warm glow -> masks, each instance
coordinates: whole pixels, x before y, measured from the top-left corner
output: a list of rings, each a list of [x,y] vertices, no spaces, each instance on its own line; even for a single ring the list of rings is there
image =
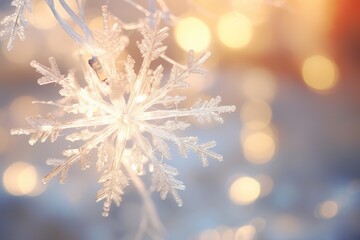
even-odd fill
[[[246,137],[244,141],[243,148],[244,154],[246,159],[251,162],[257,164],[263,164],[271,160],[273,157],[275,153],[275,148],[276,148],[274,139],[269,135],[263,132],[257,132],[251,134]]]
[[[267,7],[265,3],[264,5],[264,0],[230,0],[231,5],[232,4],[233,8],[249,17],[251,20],[252,24],[257,25],[265,23],[270,20],[268,20],[268,18],[270,13]]]
[[[53,29],[47,32],[47,39],[46,43],[49,49],[48,51],[54,53],[52,54],[61,55],[71,52],[74,52],[74,49],[79,50],[78,44],[77,46],[76,43],[71,37],[67,36],[63,29],[59,26],[58,26]],[[86,60],[90,59],[90,55]],[[70,55],[66,55],[67,58]],[[58,37],[60,36],[65,36],[63,37]]]
[[[190,4],[196,9],[201,9],[201,12],[204,13],[219,14],[223,12],[227,9],[228,9],[228,5],[226,3],[225,5],[223,1],[211,0],[213,1],[205,0],[192,0]],[[181,1],[175,1],[173,2],[178,2],[179,4],[183,4],[183,2]]]
[[[58,21],[56,19],[48,6],[44,0],[35,0],[34,2],[33,0],[32,12],[26,16],[26,17],[32,26],[39,29],[50,29],[58,25]],[[54,1],[55,7],[62,19],[70,19],[70,16],[69,16],[61,5],[59,1]],[[78,13],[78,9],[77,6],[76,1],[66,1],[66,2],[75,13]]]
[[[31,25],[32,25],[36,28],[41,29],[49,29],[57,25],[57,21],[45,1],[36,1],[33,5],[33,10],[31,14],[29,14],[28,19]]]
[[[270,124],[272,116],[272,114],[270,106],[265,102],[260,100],[249,100],[245,102],[241,108],[240,112],[240,116],[242,121],[245,126],[251,129],[261,129],[266,127]]]
[[[238,204],[242,205],[246,205],[252,203],[259,197],[261,189],[260,183],[256,180],[250,177],[240,177],[240,178],[233,182],[231,186],[230,185],[229,195],[232,201],[233,201]]]
[[[235,236],[235,240],[252,240],[254,238],[256,231],[255,227],[251,225],[247,225],[240,227],[236,232]]]
[[[175,31],[175,38],[180,47],[187,51],[192,49],[196,52],[200,52],[205,50],[210,46],[211,36],[210,31],[208,27],[204,22],[197,18],[193,17],[186,17],[188,18],[181,19],[176,26]]]
[[[318,55],[307,58],[303,64],[302,71],[303,78],[306,84],[311,88],[320,91],[325,91],[330,89],[335,86],[338,79],[338,71],[335,63],[327,58],[319,55]]]
[[[253,32],[251,23],[249,19],[245,16],[237,12],[232,12],[226,14],[221,17],[219,21],[217,26],[217,30],[218,36],[221,42],[226,46],[230,48],[242,48],[246,46],[250,41],[252,36],[252,32]]]
[[[275,95],[276,91],[276,84],[275,79],[272,73],[264,69],[254,68],[249,71],[245,72],[241,84],[242,89],[241,90],[245,98],[251,98],[260,99],[266,101],[271,101]]]
[[[214,83],[214,78],[213,78],[210,76],[204,77],[203,75],[197,74],[193,74],[189,76],[188,80],[187,80],[190,86],[187,89],[187,90],[199,93],[211,87]]]
[[[104,27],[104,20],[102,16],[100,16],[93,18],[88,24],[90,29],[94,31],[102,31]],[[116,21],[113,16],[114,15],[109,14],[108,17],[108,22],[111,29],[116,22]]]
[[[318,212],[319,217],[326,219],[328,219],[332,218],[336,216],[338,212],[338,204],[334,201],[325,201],[319,205]]]
[[[34,104],[31,102],[36,101],[36,99],[30,96],[22,96],[17,98],[10,104],[9,111],[13,121],[15,121],[20,124],[26,123],[25,122],[25,117],[30,116],[34,116],[38,115],[40,110],[39,105],[40,104]]]
[[[235,233],[233,229],[231,228],[227,228],[222,231],[221,232],[221,240],[233,240],[234,238]]]
[[[245,127],[241,129],[240,133],[240,137],[241,143],[243,146],[245,142],[249,136],[255,133],[259,132],[264,133],[268,135],[275,140],[277,135],[276,130],[270,124],[270,126],[263,129],[260,130],[262,131],[256,130],[255,130],[248,128]]]
[[[89,22],[89,28],[92,30],[102,30],[103,28],[103,17],[97,17],[93,19]]]
[[[29,63],[34,57],[36,48],[34,47],[28,47],[31,46],[35,46],[37,45],[32,38],[28,38],[27,37],[26,42],[21,41],[17,39],[15,41],[15,47],[10,51],[8,51],[7,46],[7,44],[1,44],[2,49],[2,54],[6,59],[12,63],[19,64],[26,64],[27,67]],[[0,62],[4,61],[3,57]]]
[[[145,94],[141,95],[140,95],[136,97],[135,102],[139,104],[145,101],[147,97],[147,95]]]
[[[25,195],[31,195],[32,191],[35,190],[37,181],[37,173],[35,169],[32,165],[22,162],[18,162],[9,166],[5,171],[3,175],[3,184],[6,190],[11,194],[16,196]]]

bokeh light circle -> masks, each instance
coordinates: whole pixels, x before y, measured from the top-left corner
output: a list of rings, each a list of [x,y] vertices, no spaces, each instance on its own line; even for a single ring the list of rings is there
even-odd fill
[[[175,37],[176,41],[180,47],[186,51],[193,50],[196,52],[200,52],[205,50],[209,47],[211,40],[211,36],[209,28],[204,22],[197,18],[193,17],[186,17],[188,18],[181,19],[178,23],[175,28]]]
[[[245,47],[249,43],[251,39],[253,30],[251,22],[246,16],[241,14],[237,12],[231,12],[224,15],[220,18],[217,26],[217,30],[218,36],[221,42],[226,46],[230,48],[236,49]]]
[[[245,176],[239,178],[232,183],[229,190],[229,195],[231,200],[236,203],[242,205],[247,205],[252,203],[260,196],[261,188],[260,183],[256,180],[255,179],[250,177]]]
[[[23,162],[16,162],[8,167],[5,171],[3,175],[3,184],[6,191],[13,195],[17,196],[26,195],[31,195],[32,190],[35,190],[38,177],[36,170],[33,166],[27,163]]]
[[[310,88],[316,90],[320,91],[324,91],[332,89],[336,85],[338,78],[338,72],[337,67],[335,63],[329,59],[323,56],[319,55],[315,55],[308,58],[304,61],[302,68],[302,73],[304,81]]]

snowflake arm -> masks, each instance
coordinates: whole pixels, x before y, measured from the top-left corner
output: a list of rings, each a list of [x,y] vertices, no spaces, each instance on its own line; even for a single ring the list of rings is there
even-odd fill
[[[110,14],[108,10],[108,6],[104,5],[102,8],[102,14],[103,30],[99,32],[97,30],[95,33],[95,42],[96,40],[98,50],[96,52],[98,56],[103,56],[116,59],[125,48],[128,45],[129,41],[128,37],[124,36],[122,33],[122,26],[118,23],[116,23],[111,26],[109,22],[109,18]],[[110,66],[112,67],[109,71],[117,72],[115,66]],[[115,62],[113,61],[107,61],[110,62]]]
[[[197,144],[198,138],[196,137],[190,137],[180,138],[171,132],[161,127],[156,126],[149,123],[143,122],[142,126],[145,131],[162,139],[170,141],[174,143],[178,146],[180,153],[185,157],[187,157],[188,152],[190,149],[196,152],[199,156],[202,162],[203,166],[207,166],[208,162],[207,157],[210,157],[220,161],[224,160],[222,156],[208,149],[213,147],[217,144],[213,141],[209,142],[201,145]]]
[[[142,136],[139,129],[134,129],[134,135],[137,143],[141,149],[145,156],[149,157],[151,164],[150,170],[152,173],[152,190],[160,193],[160,197],[164,200],[170,192],[178,206],[182,206],[183,202],[177,190],[185,190],[184,183],[174,178],[178,175],[177,169],[166,164],[156,158],[154,152],[157,150],[153,150],[152,145],[147,142]],[[158,151],[165,157],[170,154],[168,148],[167,144],[159,138],[154,142],[154,146],[156,146]]]
[[[61,75],[61,74],[54,58],[52,57],[49,58],[50,68],[47,67],[33,60],[30,64],[32,67],[36,69],[36,71],[43,75],[44,76],[38,79],[38,83],[39,85],[43,85],[51,83],[60,83],[63,79],[64,81],[64,75]]]
[[[234,106],[218,106],[221,100],[220,95],[215,98],[210,99],[212,100],[202,102],[199,100],[193,107],[189,109],[171,110],[160,110],[144,112],[140,114],[137,119],[147,121],[160,119],[186,117],[192,116],[196,118],[200,123],[209,122],[212,120],[214,120],[220,123],[223,123],[223,119],[220,116],[221,113],[232,112],[236,111]]]
[[[108,126],[89,140],[78,149],[78,151],[73,151],[74,154],[70,155],[67,160],[63,162],[57,166],[47,175],[43,178],[43,182],[46,183],[50,181],[51,179],[60,174],[60,182],[63,183],[65,182],[67,176],[66,173],[71,165],[72,165],[80,160],[82,160],[82,166],[86,166],[82,168],[85,169],[87,165],[85,157],[91,150],[95,148],[103,142],[111,135],[115,132],[118,127],[117,124],[113,124]]]
[[[144,112],[152,106],[156,104],[168,105],[173,100],[177,101],[179,100],[181,101],[185,99],[180,97],[173,98],[169,97],[169,93],[176,89],[182,88],[186,88],[190,85],[186,81],[190,74],[193,73],[203,74],[205,72],[201,65],[212,55],[208,52],[203,53],[198,59],[194,59],[194,52],[190,49],[188,60],[188,67],[184,68],[174,65],[171,71],[170,78],[168,82],[164,86],[149,93],[149,95],[146,99],[143,104],[137,106],[136,113]]]
[[[124,193],[124,188],[129,185],[129,179],[122,171],[118,170],[113,170],[106,174],[101,177],[98,181],[99,183],[103,183],[103,188],[97,192],[96,199],[97,202],[104,200],[103,212],[103,216],[108,216],[110,210],[111,202],[113,202],[118,206],[119,206],[121,201],[121,197]]]
[[[145,25],[141,30],[141,34],[143,35],[143,40],[138,45],[143,58],[143,62],[142,62],[139,73],[133,85],[133,88],[129,98],[129,109],[131,110],[137,105],[134,101],[136,96],[141,96],[145,94],[145,90],[148,86],[150,78],[147,77],[147,75],[151,62],[156,59],[165,52],[167,47],[162,45],[162,41],[168,36],[167,30],[169,28],[165,27],[159,30],[158,28],[160,20],[160,13],[156,17],[156,24],[153,30],[149,25]]]
[[[25,39],[24,28],[27,22],[27,21],[24,16],[24,12],[26,11],[31,12],[32,10],[32,5],[31,0],[13,0],[10,4],[16,8],[14,13],[10,15],[5,17],[0,23],[0,37],[8,36],[9,34],[9,39],[7,44],[7,48],[9,51],[13,48],[16,37],[16,36],[20,37],[18,38],[23,41]]]
[[[33,145],[39,140],[44,143],[48,137],[51,136],[51,142],[54,142],[57,138],[62,130],[66,129],[75,128],[86,128],[98,126],[106,125],[110,124],[114,122],[113,118],[110,116],[99,116],[91,118],[87,118],[64,122],[62,123],[54,119],[54,118],[50,113],[45,119],[39,115],[35,117],[29,117],[26,119],[31,127],[27,128],[12,129],[11,132],[12,135],[28,135],[32,134],[32,135],[29,141],[29,145]],[[67,139],[73,139],[73,137],[67,137]]]
[[[160,196],[163,200],[167,198],[168,193],[172,193],[171,194],[178,205],[178,206],[182,206],[183,202],[177,190],[185,190],[185,188],[184,183],[174,178],[178,175],[178,171],[177,169],[166,164],[158,161],[153,160],[152,162],[154,165],[152,176],[152,184],[154,191],[160,192]]]

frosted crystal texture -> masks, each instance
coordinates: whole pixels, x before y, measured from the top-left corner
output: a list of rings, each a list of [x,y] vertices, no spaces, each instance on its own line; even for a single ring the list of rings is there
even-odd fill
[[[221,97],[216,97],[207,101],[199,101],[189,109],[179,107],[186,97],[173,95],[175,89],[188,87],[187,77],[191,74],[197,74],[206,72],[201,66],[211,54],[205,53],[197,57],[190,50],[187,66],[182,66],[165,56],[166,47],[162,42],[168,35],[168,27],[161,27],[161,14],[155,14],[151,25],[144,20],[139,29],[143,39],[137,44],[142,56],[142,60],[138,71],[134,70],[135,61],[129,54],[125,60],[123,66],[116,65],[116,60],[128,43],[128,39],[121,34],[121,28],[119,23],[109,27],[107,7],[103,8],[104,30],[95,35],[97,59],[106,75],[106,82],[99,78],[98,73],[88,65],[83,74],[85,84],[81,84],[72,71],[65,75],[61,74],[53,58],[49,59],[49,68],[35,61],[30,64],[43,76],[37,80],[39,85],[54,83],[62,88],[58,91],[62,97],[58,102],[40,102],[52,105],[66,115],[67,119],[71,116],[73,120],[55,119],[56,113],[45,117],[39,116],[27,118],[29,124],[28,128],[12,129],[11,134],[21,134],[30,135],[29,143],[33,145],[38,141],[44,142],[47,138],[54,142],[61,135],[70,143],[79,141],[83,144],[79,147],[64,150],[62,159],[48,159],[47,164],[53,166],[52,171],[42,180],[46,183],[57,175],[64,184],[70,167],[78,163],[82,169],[88,168],[93,160],[90,156],[97,151],[96,168],[100,176],[98,181],[102,186],[96,197],[96,201],[104,201],[103,216],[108,216],[112,202],[119,206],[125,189],[131,182],[138,186],[138,176],[150,173],[152,182],[151,189],[159,193],[164,200],[170,193],[180,207],[182,203],[178,190],[185,190],[184,184],[175,178],[178,174],[177,169],[169,165],[169,161],[172,157],[168,143],[177,146],[181,155],[187,157],[189,151],[195,151],[204,166],[208,165],[208,159],[212,158],[221,161],[222,156],[210,150],[215,146],[215,142],[199,143],[197,136],[179,137],[176,132],[187,128],[190,124],[186,119],[193,118],[201,123],[214,121],[222,123],[221,113],[234,112],[235,106],[220,106]],[[164,77],[164,67],[152,61],[161,57],[171,63],[170,76]]]
[[[15,9],[14,13],[10,15],[5,17],[0,23],[0,37],[10,36],[7,44],[7,48],[9,51],[13,48],[16,37],[16,36],[20,37],[18,38],[23,41],[25,38],[24,29],[25,25],[26,27],[27,21],[24,16],[25,12],[26,11],[31,12],[32,10],[32,5],[31,0],[12,0],[11,5],[15,7]]]

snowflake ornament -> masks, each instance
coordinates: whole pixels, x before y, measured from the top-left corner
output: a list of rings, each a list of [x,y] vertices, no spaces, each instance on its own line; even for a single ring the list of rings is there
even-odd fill
[[[55,113],[44,116],[27,117],[29,127],[11,130],[12,135],[30,135],[29,143],[33,145],[38,141],[44,142],[49,138],[52,143],[62,134],[68,142],[81,142],[81,146],[63,151],[64,159],[48,159],[47,164],[53,166],[53,170],[42,180],[46,183],[58,175],[61,183],[65,183],[70,167],[79,163],[82,169],[86,169],[90,166],[89,162],[95,160],[96,168],[100,176],[98,181],[103,187],[97,192],[96,201],[104,201],[103,216],[108,216],[112,202],[119,206],[126,187],[133,181],[135,185],[139,175],[150,174],[152,182],[151,189],[160,193],[162,200],[170,193],[180,207],[183,203],[177,190],[184,190],[184,184],[175,178],[178,174],[177,169],[169,165],[167,161],[172,158],[169,143],[177,146],[181,155],[186,157],[189,151],[196,152],[204,166],[208,165],[208,157],[221,161],[222,156],[210,150],[215,146],[216,142],[199,143],[198,138],[193,136],[179,137],[176,132],[185,129],[191,125],[185,119],[194,118],[201,123],[214,121],[222,123],[221,114],[235,111],[235,106],[219,106],[221,98],[217,97],[207,101],[199,101],[189,108],[179,108],[186,97],[174,95],[174,90],[189,87],[187,80],[190,74],[201,74],[206,72],[201,66],[211,54],[207,52],[196,58],[193,51],[189,52],[187,66],[183,66],[168,58],[165,54],[166,47],[162,42],[168,35],[168,27],[161,27],[162,12],[152,14],[152,21],[143,21],[139,29],[143,40],[137,43],[142,56],[139,72],[134,70],[135,61],[129,54],[122,67],[115,62],[129,41],[122,33],[123,28],[120,21],[109,27],[107,6],[103,6],[104,30],[96,34],[92,41],[87,41],[93,55],[85,72],[83,81],[78,80],[72,70],[66,75],[61,74],[54,59],[49,58],[50,68],[32,60],[31,65],[43,76],[37,80],[39,85],[54,83],[62,87],[59,92],[62,97],[58,102],[41,102],[53,106],[74,120],[63,120],[55,118]],[[171,70],[165,70],[162,65],[155,66],[155,60],[161,58],[172,64]],[[166,71],[170,73],[168,77],[164,77]],[[97,153],[96,159],[90,157]]]

